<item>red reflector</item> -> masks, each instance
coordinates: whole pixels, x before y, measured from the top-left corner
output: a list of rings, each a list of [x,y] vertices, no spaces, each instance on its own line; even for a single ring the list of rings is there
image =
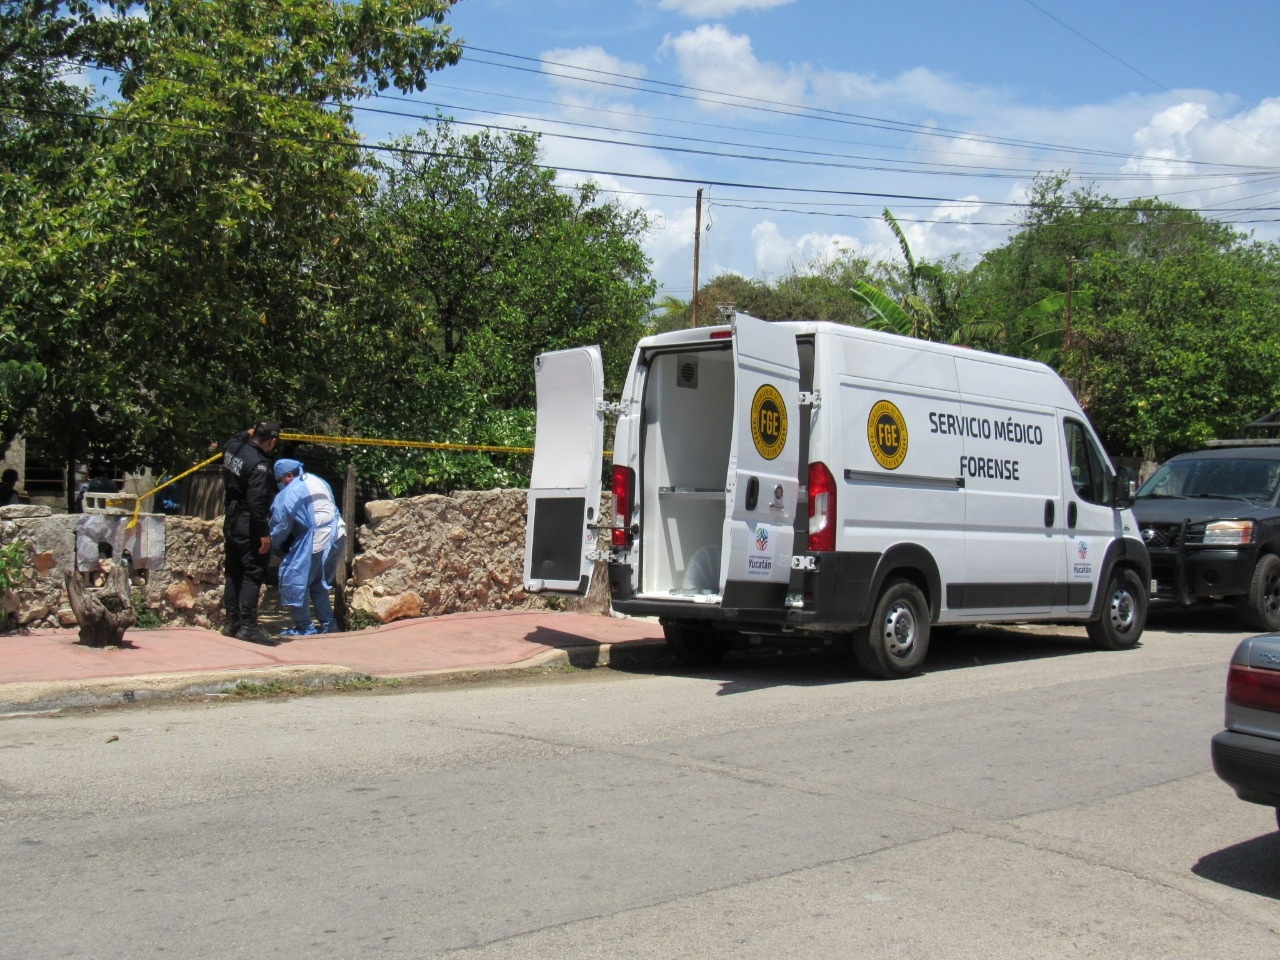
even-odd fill
[[[732,329],[728,330],[715,330],[710,333],[710,339],[732,339]]]
[[[1280,671],[1256,669],[1248,666],[1234,664],[1230,666],[1227,682],[1226,698],[1229,703],[1239,706],[1276,712],[1280,712]]]

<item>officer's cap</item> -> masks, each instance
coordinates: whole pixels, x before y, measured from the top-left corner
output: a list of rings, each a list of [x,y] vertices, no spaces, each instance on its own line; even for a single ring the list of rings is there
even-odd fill
[[[268,420],[259,422],[254,429],[254,438],[263,441],[278,438],[281,432],[280,426],[277,422]]]

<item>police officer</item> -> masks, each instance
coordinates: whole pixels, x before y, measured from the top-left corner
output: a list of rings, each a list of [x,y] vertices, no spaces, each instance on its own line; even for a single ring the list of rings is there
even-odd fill
[[[224,447],[224,527],[226,584],[224,594],[226,621],[222,633],[245,641],[269,645],[275,643],[258,623],[259,594],[266,574],[271,548],[269,531],[270,513],[275,484],[270,456],[277,445],[280,429],[275,421],[262,421],[252,429],[235,434]]]

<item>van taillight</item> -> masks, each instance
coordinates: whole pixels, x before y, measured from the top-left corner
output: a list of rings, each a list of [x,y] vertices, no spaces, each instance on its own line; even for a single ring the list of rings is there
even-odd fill
[[[837,489],[833,476],[824,463],[814,462],[809,465],[808,478],[808,506],[809,532],[807,550],[812,551],[835,551]]]
[[[1233,664],[1229,669],[1226,691],[1226,701],[1234,705],[1280,713],[1280,671],[1259,669]]]
[[[635,473],[633,469],[621,466],[613,466],[612,473],[613,520],[611,534],[611,545],[617,547],[626,547],[632,545],[632,535],[630,529],[630,521],[633,508],[635,483]]]

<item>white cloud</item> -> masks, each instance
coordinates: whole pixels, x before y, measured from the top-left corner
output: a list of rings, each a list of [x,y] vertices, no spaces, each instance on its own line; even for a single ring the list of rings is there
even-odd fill
[[[870,75],[848,71],[815,71],[810,78],[816,104],[836,108],[860,105],[883,104],[912,107],[947,116],[969,116],[990,110],[995,105],[1009,103],[1008,94],[992,87],[960,83],[945,75],[924,67],[917,67],[905,71],[890,79],[879,79]]]
[[[757,10],[768,9],[788,4],[795,0],[660,0],[659,6],[664,9],[673,10],[688,18],[704,19],[726,17],[743,10]]]
[[[807,69],[789,70],[759,61],[753,52],[750,38],[744,35],[733,35],[721,25],[702,25],[693,30],[665,38],[660,51],[674,53],[679,72],[686,84],[692,87],[731,93],[734,97],[721,100],[707,94],[696,94],[704,105],[736,102],[736,98],[758,98],[777,103],[803,104]]]
[[[629,89],[636,89],[639,85],[630,77],[643,77],[645,73],[643,65],[632,63],[613,56],[597,46],[576,48],[565,48],[550,50],[542,55],[542,69],[560,89],[570,91],[598,95],[597,91],[606,90],[613,94]],[[599,86],[599,81],[604,81],[613,86],[603,87]]]
[[[863,251],[863,244],[853,237],[841,234],[827,234],[811,232],[787,238],[775,222],[765,219],[756,224],[751,233],[755,246],[755,265],[757,274],[776,278],[794,271],[804,273],[847,254]]]
[[[1145,161],[1154,160],[1156,170],[1164,166],[1158,161],[1193,161],[1274,166],[1277,151],[1280,147],[1280,98],[1270,98],[1262,101],[1257,107],[1221,120],[1213,116],[1212,104],[1187,101],[1156,113],[1133,137],[1134,146],[1142,159],[1131,166],[1138,169],[1148,169]],[[1185,170],[1179,163],[1174,169]]]

